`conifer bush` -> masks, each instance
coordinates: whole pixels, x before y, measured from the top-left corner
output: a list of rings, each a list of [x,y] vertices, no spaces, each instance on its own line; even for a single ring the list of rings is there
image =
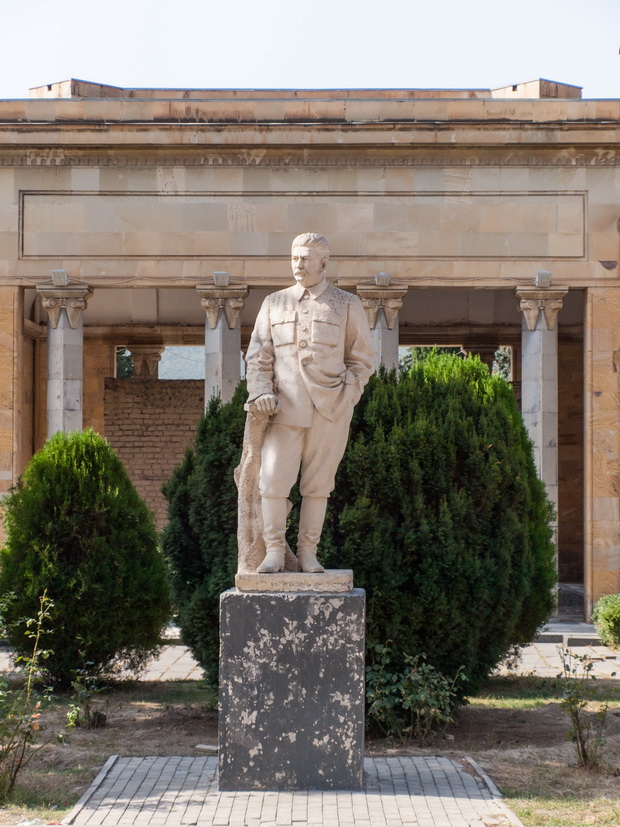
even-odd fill
[[[4,614],[12,646],[27,657],[31,638],[25,634],[23,618],[35,617],[41,595],[46,594],[52,605],[45,631],[46,660],[40,664],[47,678],[61,687],[68,687],[77,676],[110,674],[122,668],[137,670],[158,650],[161,629],[170,617],[170,602],[166,568],[158,543],[153,517],[138,495],[123,466],[107,442],[92,430],[80,433],[56,433],[32,459],[25,472],[4,503],[7,540],[0,552],[0,596],[11,596]]]
[[[366,589],[369,663],[376,646],[392,641],[393,669],[403,671],[407,659],[425,652],[428,663],[452,680],[462,666],[461,693],[472,693],[512,645],[527,643],[553,610],[554,554],[550,524],[552,508],[534,468],[531,446],[509,384],[490,373],[477,358],[464,360],[453,355],[433,354],[399,375],[382,373],[372,378],[355,410],[347,451],[338,471],[319,550],[320,559],[327,568],[353,568],[356,586]],[[236,492],[232,474],[241,454],[245,395],[241,389],[229,405],[212,402],[200,426],[195,445],[167,487],[170,521],[163,543],[174,573],[174,583],[184,638],[212,680],[217,677],[217,619],[219,592],[233,585],[236,562]]]
[[[242,382],[230,403],[223,405],[217,397],[211,400],[197,430],[194,446],[187,451],[184,460],[163,489],[169,503],[168,510],[169,521],[163,533],[163,549],[170,566],[173,597],[183,640],[205,671],[206,677],[213,685],[217,685],[219,648],[219,594],[233,586],[237,563],[237,492],[232,473],[240,460],[246,416],[243,406],[247,393]]]

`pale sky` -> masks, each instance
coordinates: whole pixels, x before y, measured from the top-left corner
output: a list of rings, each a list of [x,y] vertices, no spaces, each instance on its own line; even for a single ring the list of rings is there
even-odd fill
[[[0,51],[0,99],[27,97],[29,87],[75,78],[126,87],[227,88],[493,88],[541,78],[582,86],[584,98],[620,98],[620,0],[518,0],[508,3],[497,0],[356,0],[315,0],[308,4],[287,0],[39,0],[0,0],[2,41]]]

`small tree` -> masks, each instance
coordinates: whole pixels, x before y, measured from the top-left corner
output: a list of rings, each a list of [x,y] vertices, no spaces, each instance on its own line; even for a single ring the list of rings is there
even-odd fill
[[[1,552],[0,595],[13,594],[5,613],[11,642],[18,652],[30,655],[31,638],[24,634],[24,618],[35,616],[43,593],[53,602],[46,639],[47,658],[42,665],[49,679],[63,687],[69,686],[79,670],[83,676],[107,673],[123,668],[139,669],[158,648],[161,630],[171,614],[165,565],[158,547],[153,517],[138,495],[118,457],[104,439],[91,430],[78,433],[56,433],[32,459],[21,479],[5,502],[7,541]]]

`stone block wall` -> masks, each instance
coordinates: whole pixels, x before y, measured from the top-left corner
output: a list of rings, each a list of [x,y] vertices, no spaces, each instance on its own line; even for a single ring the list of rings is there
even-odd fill
[[[187,447],[193,440],[196,428],[204,410],[204,381],[196,380],[109,379],[105,379],[105,431],[106,437],[123,462],[140,495],[154,513],[158,528],[162,528],[167,520],[167,503],[161,492],[161,488],[181,461]]]

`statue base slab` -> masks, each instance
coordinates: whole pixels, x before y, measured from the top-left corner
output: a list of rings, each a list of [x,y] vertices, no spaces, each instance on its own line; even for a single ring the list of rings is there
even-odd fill
[[[365,715],[364,636],[365,593],[361,588],[343,592],[242,592],[232,588],[220,596],[219,790],[358,790],[363,788],[364,719]]]
[[[327,570],[321,573],[282,572],[272,574],[246,573],[236,573],[235,582],[237,589],[244,592],[310,592],[331,593],[350,592],[353,587],[353,570]]]

